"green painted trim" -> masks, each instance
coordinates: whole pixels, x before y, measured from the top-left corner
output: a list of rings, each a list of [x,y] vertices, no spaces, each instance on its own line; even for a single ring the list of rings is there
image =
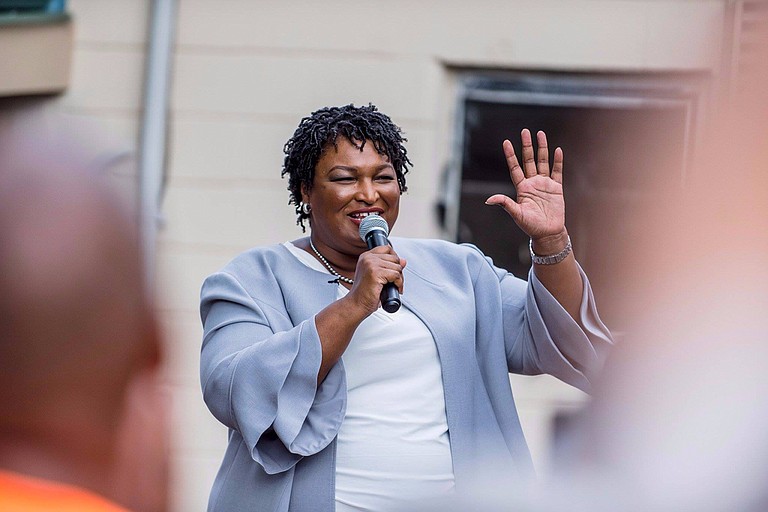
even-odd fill
[[[0,29],[7,27],[33,25],[41,25],[65,23],[70,21],[71,17],[69,13],[24,13],[20,14],[0,14]]]

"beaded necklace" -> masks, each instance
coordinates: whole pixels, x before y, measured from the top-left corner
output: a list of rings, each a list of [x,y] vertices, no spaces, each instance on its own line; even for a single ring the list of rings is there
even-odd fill
[[[340,273],[336,271],[320,252],[316,249],[310,237],[310,244],[311,248],[331,274],[335,276],[340,280],[351,285],[354,285],[354,280],[341,275]]]

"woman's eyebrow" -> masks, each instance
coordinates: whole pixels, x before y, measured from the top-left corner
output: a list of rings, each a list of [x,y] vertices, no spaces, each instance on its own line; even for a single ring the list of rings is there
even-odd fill
[[[327,170],[329,172],[333,170],[341,170],[354,172],[359,170],[359,167],[353,166],[340,165],[336,165]],[[388,168],[395,168],[389,163],[385,163],[373,168],[377,171]]]

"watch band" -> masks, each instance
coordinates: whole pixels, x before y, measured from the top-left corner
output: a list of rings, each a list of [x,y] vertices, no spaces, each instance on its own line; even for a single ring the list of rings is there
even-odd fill
[[[564,260],[572,250],[572,245],[569,235],[568,237],[566,247],[558,253],[553,255],[542,256],[534,254],[532,243],[533,243],[532,238],[529,242],[529,247],[531,259],[533,263],[543,265],[551,265],[556,264]]]

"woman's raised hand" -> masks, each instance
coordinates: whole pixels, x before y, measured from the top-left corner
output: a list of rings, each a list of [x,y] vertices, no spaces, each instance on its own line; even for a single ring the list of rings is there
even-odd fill
[[[554,161],[550,169],[546,134],[542,131],[537,132],[537,145],[536,158],[530,131],[526,128],[521,132],[523,164],[521,168],[510,140],[504,140],[503,148],[509,169],[510,176],[517,193],[516,201],[503,194],[496,194],[486,200],[486,204],[501,206],[525,233],[534,240],[543,240],[562,237],[565,232],[565,208],[562,183],[563,159],[562,149],[558,147],[554,152]]]

